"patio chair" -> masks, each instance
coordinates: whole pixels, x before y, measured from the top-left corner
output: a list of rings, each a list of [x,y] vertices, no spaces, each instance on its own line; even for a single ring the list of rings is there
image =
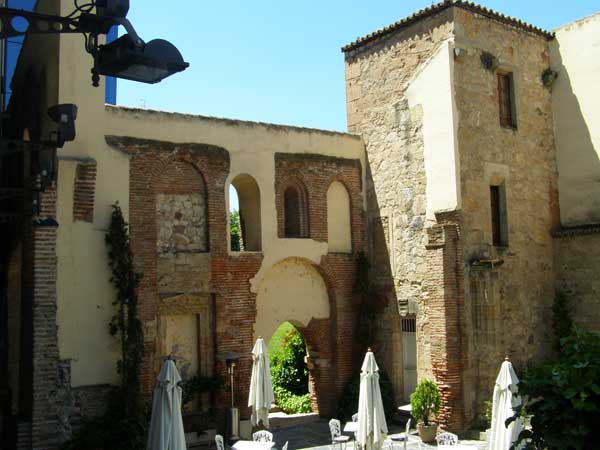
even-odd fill
[[[352,415],[352,422],[358,422],[358,413],[356,413]]]
[[[346,436],[341,435],[341,425],[339,419],[332,419],[329,421],[329,425],[332,441],[332,447],[335,448],[335,445],[340,445],[340,450],[342,449],[342,443],[344,450],[346,449],[346,444],[350,438]]]
[[[286,450],[288,449],[288,445],[289,441],[286,441],[281,450]]]
[[[224,436],[216,434],[218,435],[215,435],[215,439],[216,449],[219,450],[225,450],[224,441],[223,437]]]
[[[436,436],[437,445],[440,446],[454,446],[458,445],[458,436],[452,433],[448,432],[444,432],[439,434]]]
[[[266,430],[261,430],[254,433],[253,432],[252,438],[253,436],[253,441],[258,442],[272,442],[273,440],[273,434],[270,432]]]

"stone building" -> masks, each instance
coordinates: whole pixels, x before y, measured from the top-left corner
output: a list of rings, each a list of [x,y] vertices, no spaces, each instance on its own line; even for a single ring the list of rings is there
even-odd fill
[[[554,291],[562,288],[576,301],[576,320],[594,331],[600,329],[600,225],[600,129],[595,125],[600,114],[600,87],[595,81],[600,59],[600,14],[574,22],[551,33],[468,2],[444,1],[345,46],[349,134],[287,126],[104,105],[102,89],[92,89],[80,35],[27,38],[13,82],[8,137],[33,144],[47,136],[54,126],[44,114],[48,106],[65,102],[78,104],[77,139],[47,158],[45,175],[28,155],[1,159],[2,185],[22,183],[22,206],[35,206],[35,216],[0,225],[1,304],[0,409],[5,426],[1,433],[21,449],[55,449],[83,419],[103,412],[107,390],[117,382],[118,347],[108,330],[114,296],[104,239],[113,203],[118,202],[129,222],[136,268],[144,274],[139,292],[144,333],[143,392],[148,399],[162,358],[175,353],[184,376],[226,374],[226,366],[215,356],[224,350],[243,353],[236,374],[236,404],[242,407],[248,391],[251,345],[258,336],[269,337],[282,321],[291,321],[304,335],[308,348],[314,408],[329,418],[360,354],[354,331],[361,300],[355,288],[361,251],[368,254],[371,268],[368,301],[378,315],[378,334],[373,346],[381,365],[391,377],[398,405],[406,402],[418,379],[433,378],[442,388],[445,406],[439,419],[452,431],[466,430],[490,397],[498,364],[508,354],[518,368],[548,355]],[[231,251],[228,219],[230,186],[238,190],[244,251]],[[72,0],[39,2],[39,11],[65,15],[72,11]],[[229,404],[228,385],[214,394],[214,406]],[[41,192],[27,190],[27,180],[40,174],[43,179]]]
[[[433,378],[441,387],[445,405],[439,418],[450,430],[464,431],[482,411],[484,400],[490,399],[499,364],[507,354],[519,369],[548,355],[552,330],[552,304],[556,289],[567,290],[576,303],[575,318],[590,329],[600,330],[598,255],[600,249],[598,191],[600,132],[597,126],[599,85],[594,79],[598,61],[600,14],[586,18],[551,33],[469,2],[443,1],[345,46],[348,130],[363,136],[367,153],[367,222],[372,269],[371,299],[381,305],[379,342],[376,346],[392,379],[398,403],[406,402],[418,378]]]

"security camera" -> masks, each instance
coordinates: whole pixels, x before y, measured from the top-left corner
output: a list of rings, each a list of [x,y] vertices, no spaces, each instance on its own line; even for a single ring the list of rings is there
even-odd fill
[[[58,124],[58,130],[52,133],[52,140],[56,145],[57,147],[62,148],[65,142],[73,141],[76,136],[75,123],[78,107],[74,104],[59,104],[51,107],[47,111],[49,116],[54,122]]]

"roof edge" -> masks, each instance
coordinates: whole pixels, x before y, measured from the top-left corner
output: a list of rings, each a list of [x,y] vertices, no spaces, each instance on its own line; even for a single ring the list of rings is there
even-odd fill
[[[523,30],[543,37],[550,40],[554,38],[554,33],[528,23],[516,18],[509,16],[472,2],[461,0],[444,0],[438,3],[420,10],[390,25],[375,31],[352,42],[342,47],[341,50],[344,53],[357,49],[369,43],[384,37],[420,21],[428,17],[438,14],[451,7],[458,7],[487,17],[491,19]]]

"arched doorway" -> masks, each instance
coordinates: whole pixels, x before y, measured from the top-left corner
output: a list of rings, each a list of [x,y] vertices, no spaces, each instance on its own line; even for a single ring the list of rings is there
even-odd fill
[[[254,330],[255,337],[263,336],[268,343],[283,322],[287,322],[300,332],[305,341],[307,352],[307,360],[312,406],[313,411],[323,414],[329,413],[335,399],[334,376],[332,372],[334,342],[331,334],[330,301],[327,286],[322,276],[313,264],[301,258],[288,258],[272,266],[265,274],[259,283],[257,295],[257,317]]]

